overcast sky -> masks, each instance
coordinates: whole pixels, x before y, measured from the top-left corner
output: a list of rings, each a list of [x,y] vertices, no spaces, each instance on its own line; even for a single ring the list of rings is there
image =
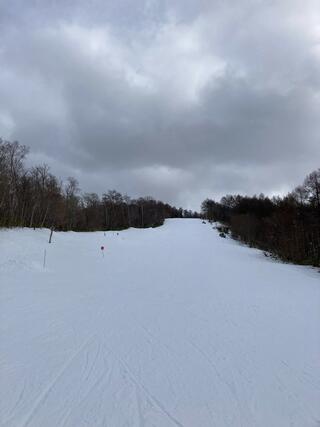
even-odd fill
[[[284,193],[302,181],[305,175],[320,166],[320,0],[51,0],[1,0],[0,5],[0,136],[26,144],[31,148],[29,163],[48,163],[53,173],[63,178],[75,175],[84,191],[101,192],[114,188],[132,196],[149,195],[180,206],[198,209],[202,200],[207,197],[218,199],[225,193]]]

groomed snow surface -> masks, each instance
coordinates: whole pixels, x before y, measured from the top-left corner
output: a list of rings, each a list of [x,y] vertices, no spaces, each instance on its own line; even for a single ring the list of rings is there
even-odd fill
[[[53,244],[48,244],[49,230],[16,229],[0,231],[0,297],[0,426],[78,427],[119,426],[259,427],[320,426],[320,275],[316,270],[274,262],[256,250],[245,247],[229,239],[221,239],[213,227],[198,220],[168,220],[161,228],[141,230],[131,229],[117,233],[54,233]],[[43,267],[44,248],[47,252],[46,267]],[[105,245],[105,257],[101,254],[100,246]]]

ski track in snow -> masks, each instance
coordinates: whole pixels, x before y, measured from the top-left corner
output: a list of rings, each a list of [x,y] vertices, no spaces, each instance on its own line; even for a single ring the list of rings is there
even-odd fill
[[[168,220],[162,228],[142,230],[131,229],[118,233],[54,233],[54,243],[48,245],[49,230],[14,229],[0,231],[0,425],[4,427],[152,427],[320,427],[320,275],[316,270],[274,262],[264,257],[259,251],[242,246],[229,239],[221,239],[211,226],[198,220]],[[44,249],[48,252],[46,269],[42,265]],[[105,257],[100,254],[100,245],[105,245]]]
[[[38,396],[35,400],[34,404],[31,407],[30,411],[26,415],[25,419],[21,423],[21,427],[25,427],[31,423],[33,419],[37,412],[37,409],[43,404],[50,392],[54,387],[55,385],[64,374],[72,363],[74,359],[78,356],[80,352],[82,352],[89,343],[90,340],[87,340],[66,362],[55,376]]]

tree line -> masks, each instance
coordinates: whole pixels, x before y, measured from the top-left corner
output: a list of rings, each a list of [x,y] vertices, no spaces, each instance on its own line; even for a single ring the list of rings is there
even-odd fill
[[[320,168],[307,176],[302,184],[284,197],[276,197],[270,198],[263,195],[250,197],[239,195],[227,195],[218,202],[207,198],[202,204],[202,215],[209,220],[218,221],[228,227],[233,237],[242,241],[251,246],[259,248],[272,255],[285,261],[316,266],[320,267]]]
[[[29,148],[17,142],[6,141],[0,138],[0,227],[45,227],[60,230],[88,231],[99,230],[117,230],[132,227],[142,228],[159,226],[168,218],[197,217],[198,214],[188,210],[178,209],[167,204],[149,197],[141,197],[137,199],[133,199],[114,190],[109,190],[100,197],[95,193],[81,193],[78,182],[75,178],[69,177],[64,183],[50,172],[50,168],[45,164],[26,168],[25,161]]]

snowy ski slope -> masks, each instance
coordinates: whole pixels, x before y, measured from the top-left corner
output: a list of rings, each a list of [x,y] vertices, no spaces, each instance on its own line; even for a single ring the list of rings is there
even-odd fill
[[[232,240],[220,238],[209,224],[203,225],[200,220],[168,220],[162,228],[142,230],[132,229],[118,233],[55,233],[52,244],[48,245],[49,230],[0,230],[0,425],[7,427],[95,427],[153,426],[160,427],[182,426],[195,427],[315,427],[320,425],[320,274],[312,269],[278,263],[266,258],[259,251],[242,246]],[[46,267],[42,268],[44,248],[47,252]],[[101,253],[100,246],[105,245],[105,257]]]

